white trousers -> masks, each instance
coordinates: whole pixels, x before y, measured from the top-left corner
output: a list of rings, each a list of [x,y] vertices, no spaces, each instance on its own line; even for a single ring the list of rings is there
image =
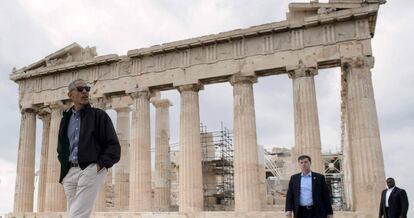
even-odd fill
[[[91,214],[96,198],[105,180],[107,173],[107,169],[105,168],[101,169],[98,173],[97,168],[97,164],[93,163],[88,166],[83,170],[79,167],[71,167],[68,173],[64,178],[62,182],[66,196],[67,200],[67,204],[68,218],[89,218]]]

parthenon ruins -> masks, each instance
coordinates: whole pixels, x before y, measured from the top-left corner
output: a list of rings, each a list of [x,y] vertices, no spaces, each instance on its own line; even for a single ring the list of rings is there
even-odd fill
[[[347,207],[342,211],[335,211],[335,217],[376,217],[380,194],[385,181],[384,164],[371,73],[374,63],[370,40],[374,37],[378,9],[385,0],[330,0],[325,4],[314,0],[309,3],[290,3],[286,20],[143,48],[130,50],[126,55],[97,55],[95,47],[83,47],[76,43],[67,46],[34,63],[20,69],[14,69],[9,78],[18,84],[21,116],[14,209],[7,217],[65,217],[66,201],[62,186],[58,181],[59,165],[56,157],[57,133],[62,111],[72,105],[67,96],[67,84],[78,78],[82,78],[92,85],[91,98],[92,106],[104,109],[114,109],[117,114],[116,128],[122,151],[122,156],[113,173],[109,173],[107,183],[113,183],[113,207],[108,211],[105,188],[98,197],[93,217],[270,217],[284,217],[283,209],[265,210],[263,192],[261,185],[260,154],[257,143],[257,134],[253,87],[259,77],[272,76],[289,76],[293,85],[294,121],[294,147],[292,151],[292,163],[299,154],[309,154],[313,159],[312,169],[319,172],[324,171],[314,78],[318,76],[318,70],[336,67],[341,67],[341,117],[342,143],[344,182],[344,197]],[[206,84],[229,83],[233,86],[233,122],[232,145],[234,149],[234,160],[230,161],[234,171],[233,211],[206,211],[204,198],[206,174],[203,170],[203,133],[200,129],[199,94]],[[180,108],[179,145],[177,156],[177,211],[172,210],[171,157],[169,135],[169,108],[171,104],[168,99],[162,99],[160,92],[175,89],[180,93],[181,104],[173,106]],[[38,117],[43,123],[38,192],[35,197],[35,158],[36,122]],[[155,159],[155,171],[151,166],[150,104],[156,108]]]

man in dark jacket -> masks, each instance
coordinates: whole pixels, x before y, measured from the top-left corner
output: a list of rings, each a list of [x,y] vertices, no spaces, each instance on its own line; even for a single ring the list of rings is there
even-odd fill
[[[105,180],[107,169],[120,160],[120,145],[111,120],[105,111],[90,106],[89,101],[89,94],[90,88],[84,80],[78,79],[69,84],[68,89],[68,95],[75,105],[63,112],[63,116],[59,127],[58,146],[58,156],[61,166],[61,172],[59,180],[63,185],[67,200],[68,218],[89,218],[98,193]]]
[[[406,191],[395,186],[395,180],[392,178],[388,178],[386,181],[388,189],[383,190],[381,197],[379,212],[379,217],[390,218],[406,218],[409,204],[407,196]]]
[[[311,158],[305,154],[298,157],[298,162],[302,172],[291,176],[289,183],[288,192],[287,192],[285,209],[287,217],[292,217],[292,211],[295,218],[333,218],[333,212],[330,200],[329,191],[324,176],[310,170],[311,162]]]

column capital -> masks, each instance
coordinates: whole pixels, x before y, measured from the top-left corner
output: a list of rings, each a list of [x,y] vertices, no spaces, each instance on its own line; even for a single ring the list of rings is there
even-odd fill
[[[131,110],[130,106],[126,106],[128,107],[123,107],[113,108],[117,113],[122,112],[130,112]]]
[[[43,121],[52,119],[51,118],[51,109],[48,107],[43,107],[45,108],[41,108],[38,113],[37,115],[39,116],[37,117]]]
[[[228,81],[232,84],[231,85],[242,83],[248,83],[252,84],[257,82],[257,77],[255,76],[246,76],[238,74],[234,74],[236,75],[231,76],[230,81]]]
[[[318,69],[317,65],[311,66],[307,66],[300,60],[298,65],[292,66],[287,66],[286,69],[288,73],[289,78],[294,79],[302,77],[310,77],[314,76],[318,74]]]
[[[345,58],[341,59],[341,65],[345,72],[348,72],[350,69],[355,68],[373,68],[375,63],[375,58],[372,56],[358,56],[360,57],[349,58]]]
[[[20,110],[21,114],[30,113],[36,113],[37,111],[37,109],[35,108],[21,108]]]
[[[108,108],[114,109],[114,110],[126,108],[130,108],[133,103],[131,96],[128,94],[120,96],[112,96],[109,98],[108,99],[108,105],[107,103]]]
[[[65,110],[63,109],[65,109],[67,105],[66,105],[61,101],[52,101],[54,102],[49,102],[44,105],[48,106],[51,110],[57,109]]]
[[[104,97],[100,97],[98,98],[92,98],[90,101],[93,106],[94,107],[105,110],[107,107],[107,103],[109,102],[108,98]]]
[[[141,88],[137,90],[130,93],[128,93],[131,97],[133,99],[139,98],[143,98],[150,99],[152,95],[152,94],[149,89],[150,88]]]
[[[172,104],[168,99],[164,99],[154,98],[152,100],[151,98],[151,103],[153,104],[155,108],[167,108],[173,105]]]
[[[178,88],[177,88],[179,92],[191,91],[195,91],[197,92],[204,89],[204,88],[203,84],[199,83],[194,83],[196,84],[189,84],[178,86]]]

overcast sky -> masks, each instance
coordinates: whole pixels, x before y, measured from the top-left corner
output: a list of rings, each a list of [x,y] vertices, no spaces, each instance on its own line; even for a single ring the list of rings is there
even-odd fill
[[[23,0],[8,1],[0,0],[0,83],[1,115],[0,136],[2,143],[0,147],[0,215],[12,211],[19,131],[20,116],[18,108],[18,86],[8,78],[13,67],[22,68],[74,42],[78,43],[82,46],[96,46],[99,55],[114,54],[125,55],[128,50],[199,36],[283,20],[288,9],[289,0],[262,0],[258,1],[240,0],[160,0],[120,1],[98,0],[83,1],[79,0],[68,1],[58,0],[37,1]],[[384,153],[386,176],[394,177],[398,186],[406,189],[412,202],[414,202],[414,176],[410,173],[414,168],[414,162],[410,161],[414,153],[414,98],[412,97],[414,76],[412,64],[414,15],[414,2],[407,0],[391,0],[380,8],[373,45],[376,62],[373,74],[374,89],[381,132],[382,147]],[[292,81],[285,75],[260,78],[254,86],[258,139],[258,143],[265,146],[275,145],[289,147],[293,145],[293,124]],[[340,120],[339,69],[322,70],[315,78],[323,151],[337,151],[340,147]],[[207,125],[208,130],[219,130],[221,121],[232,130],[232,87],[226,83],[206,86],[200,93],[200,107],[201,121]],[[171,129],[171,142],[178,142],[179,104],[179,96],[177,91],[162,92],[163,97],[168,97],[174,104],[170,111]],[[40,150],[41,123],[38,119],[37,132],[37,158]],[[110,116],[114,117],[114,111],[109,111]],[[151,109],[152,119],[155,110]]]

